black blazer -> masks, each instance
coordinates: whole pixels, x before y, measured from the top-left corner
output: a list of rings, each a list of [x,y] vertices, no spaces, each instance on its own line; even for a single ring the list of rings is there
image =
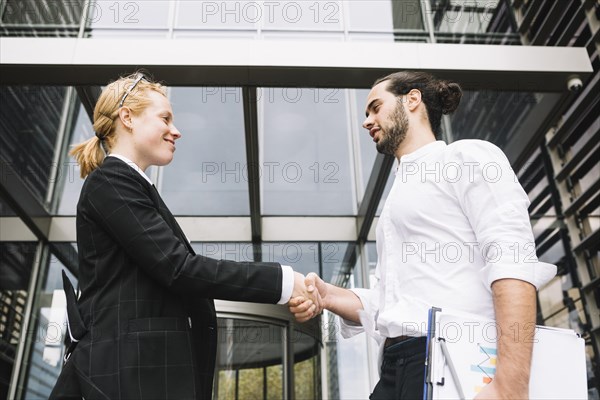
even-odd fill
[[[71,369],[76,370],[83,397],[90,400],[104,396],[111,399],[210,399],[215,365],[217,329],[214,299],[267,303],[277,303],[281,295],[282,270],[280,264],[220,261],[196,255],[170,212],[154,187],[137,172],[118,158],[108,156],[102,165],[88,176],[83,186],[77,209],[77,239],[79,255],[79,283],[82,292],[77,307],[86,330],[66,364],[72,363]]]

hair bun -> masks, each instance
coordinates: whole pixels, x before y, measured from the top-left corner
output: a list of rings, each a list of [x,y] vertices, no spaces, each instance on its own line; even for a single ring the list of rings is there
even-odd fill
[[[449,114],[455,111],[458,107],[460,103],[462,96],[462,91],[461,87],[457,83],[445,81],[441,81],[439,85],[439,96],[442,108],[442,114]]]

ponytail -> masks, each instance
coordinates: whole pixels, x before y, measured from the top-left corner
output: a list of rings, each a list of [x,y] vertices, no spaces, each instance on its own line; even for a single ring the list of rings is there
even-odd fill
[[[80,174],[81,178],[85,178],[88,175],[102,163],[105,157],[105,154],[102,148],[102,141],[96,136],[95,136],[83,142],[73,146],[69,154],[75,158],[80,167]]]

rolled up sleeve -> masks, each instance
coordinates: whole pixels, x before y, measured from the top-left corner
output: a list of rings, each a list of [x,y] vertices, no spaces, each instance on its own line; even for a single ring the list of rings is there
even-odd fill
[[[474,231],[485,265],[482,271],[482,278],[488,287],[496,280],[508,278],[523,280],[532,284],[538,289],[549,281],[556,273],[556,266],[539,261],[536,255],[535,243],[528,212],[529,200],[503,152],[497,147],[489,142],[474,140],[461,147],[456,156],[461,160],[465,173],[455,186],[461,206]]]

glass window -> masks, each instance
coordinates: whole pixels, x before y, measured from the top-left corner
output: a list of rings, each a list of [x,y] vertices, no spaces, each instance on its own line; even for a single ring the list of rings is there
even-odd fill
[[[6,24],[22,24],[26,25],[51,24],[79,24],[81,17],[83,1],[74,0],[68,1],[42,0],[7,0],[3,6],[2,18],[2,22]]]
[[[351,272],[354,265],[347,265],[348,261],[344,259],[350,247],[355,245],[344,242],[321,242],[317,243],[303,242],[266,242],[261,244],[261,260],[264,262],[277,262],[282,264],[291,266],[294,270],[305,275],[311,272],[318,274],[324,281],[333,283],[338,282],[341,276]],[[251,252],[251,247],[241,251],[246,254]]]
[[[365,117],[366,100],[371,89],[357,89],[355,92],[357,116],[356,122],[358,127],[359,137],[361,176],[362,185],[360,192],[361,203],[364,197],[365,191],[369,181],[376,157],[378,153],[375,144],[365,128],[362,127]],[[395,160],[390,173],[375,215],[380,215],[386,199],[391,189],[395,176],[393,172],[397,167],[397,162]]]
[[[176,143],[177,148],[173,162],[162,169],[161,195],[173,213],[177,215],[249,215],[248,174],[246,158],[242,96],[240,88],[219,88],[202,87],[198,88],[171,88],[171,101],[175,117],[174,121],[182,136]]]
[[[13,211],[11,207],[8,206],[3,198],[0,195],[0,216],[3,217],[9,217],[16,216],[15,212]]]
[[[261,244],[262,252],[262,262],[277,262],[282,264],[291,266],[296,271],[305,275],[311,272],[320,274],[319,267],[319,243],[307,243],[289,242],[285,243],[271,242],[267,242]]]
[[[62,369],[65,346],[65,335],[67,335],[66,300],[63,288],[61,272],[64,270],[75,287],[77,287],[77,280],[53,254],[47,265],[46,275],[42,289],[38,294],[33,319],[33,327],[32,348],[29,362],[25,395],[26,399],[43,398],[48,398]]]
[[[61,165],[57,179],[60,186],[57,188],[59,193],[57,215],[76,215],[76,207],[84,180],[80,176],[80,168],[74,157],[67,154]],[[70,142],[69,151],[71,146],[82,142],[89,139],[94,136],[92,124],[83,106],[83,105],[76,109],[74,117],[75,121],[70,137]]]
[[[166,36],[170,15],[170,2],[166,0],[139,0],[135,1],[119,0],[98,0],[91,3],[90,10],[88,16],[92,30],[92,37],[104,36],[110,34],[110,30],[118,30],[120,34],[127,35],[143,36],[149,30],[159,30],[162,36]]]
[[[343,15],[341,2],[328,0],[300,1],[295,1],[284,0],[275,2],[264,2],[262,24],[263,22],[263,29],[268,30],[272,29],[281,30],[312,31],[316,30],[323,31],[342,30],[342,21]]]
[[[263,3],[251,0],[231,1],[207,1],[186,0],[178,2],[177,18],[174,26],[179,29],[221,29],[232,30],[243,29],[254,30],[259,22],[265,17]]]
[[[281,399],[283,395],[283,355],[285,351],[285,344],[283,340],[283,331],[284,327],[266,322],[244,320],[228,318],[218,318],[218,343],[214,390],[213,399],[245,399],[254,398]]]
[[[393,32],[392,9],[392,1],[388,0],[351,0],[344,3],[344,6],[348,8],[349,20],[349,31],[384,32],[389,33]]]
[[[403,0],[401,1],[392,1],[392,12],[394,28],[402,30],[423,30],[424,26],[422,12],[421,8],[423,3],[419,0]]]
[[[8,398],[8,389],[17,349],[20,339],[24,321],[26,301],[29,295],[28,290],[32,267],[35,261],[36,255],[37,243],[11,242],[0,242],[0,398]]]
[[[250,262],[254,261],[254,249],[252,243],[234,243],[232,242],[228,243],[196,242],[191,244],[196,253],[210,258],[220,260],[224,259],[239,262]]]
[[[0,28],[0,36],[31,36],[38,37],[42,36],[55,37],[76,37],[78,33],[82,14],[84,0],[71,0],[67,1],[45,0],[7,0],[0,3],[0,12],[2,24]]]
[[[319,343],[314,337],[299,330],[295,330],[292,338],[294,357],[294,390],[296,399],[305,399],[307,400],[320,398],[319,381]]]
[[[355,94],[357,115],[356,116],[356,124],[359,138],[360,154],[361,176],[362,186],[360,191],[362,200],[362,198],[370,177],[371,172],[377,155],[377,151],[374,143],[367,130],[362,126],[365,119],[365,111],[367,99],[370,89],[356,89]]]
[[[499,0],[491,0],[484,2],[478,2],[463,0],[452,0],[448,2],[439,2],[432,9],[434,24],[436,31],[446,33],[457,33],[461,34],[468,33],[486,33],[488,30],[488,26],[495,16],[495,11],[498,6]]]
[[[564,245],[560,237],[554,244],[543,253],[539,253],[537,254],[539,261],[555,264],[559,262],[565,256]],[[555,235],[560,235],[557,231]]]
[[[368,398],[371,391],[369,380],[370,369],[377,370],[377,365],[370,365],[367,350],[368,346],[372,346],[373,354],[377,354],[374,340],[370,339],[365,332],[347,339],[341,336],[339,318],[328,312],[324,312],[328,322],[324,328],[326,332],[325,343],[330,361],[327,366],[328,370],[328,389],[330,398],[351,399]],[[359,269],[361,264],[361,258],[357,257],[356,266],[346,285],[348,288],[364,287],[361,282]],[[362,257],[367,257],[370,266],[372,256],[376,256],[375,252],[366,251]],[[367,243],[365,248],[370,247],[374,243]]]
[[[521,140],[523,135],[527,135],[529,131],[522,131],[529,126],[540,126],[545,115],[538,115],[534,110],[543,102],[549,105],[557,101],[561,95],[556,93],[537,93],[524,91],[516,92],[505,92],[486,90],[480,91],[464,91],[461,103],[456,112],[450,115],[452,134],[455,140],[462,139],[482,139],[492,142],[505,151],[509,143],[517,138]]]
[[[368,287],[372,289],[376,283],[375,275],[377,264],[378,257],[377,253],[376,242],[367,242],[364,247],[368,263],[369,283]]]
[[[264,109],[264,121],[261,132],[262,162],[261,196],[263,213],[269,215],[353,215],[355,211],[355,201],[353,185],[353,171],[351,167],[348,124],[344,90],[334,89],[279,88],[262,88],[259,92]]]
[[[342,337],[338,328],[336,334],[337,373],[339,384],[339,396],[330,398],[351,399],[368,399],[371,392],[369,385],[367,347],[369,339],[365,332],[347,339]]]
[[[0,158],[4,163],[5,170],[3,178],[5,186],[10,186],[12,180],[19,180],[30,189],[33,195],[41,204],[45,203],[53,160],[55,144],[66,90],[62,87],[40,86],[2,86],[0,90],[0,148]]]
[[[332,283],[340,282],[346,275],[351,273],[355,266],[349,264],[351,260],[346,258],[349,254],[349,250],[356,252],[356,245],[348,243],[338,242],[328,243],[320,243],[321,265],[321,271],[320,275],[324,281]],[[353,250],[349,246],[354,246]]]

